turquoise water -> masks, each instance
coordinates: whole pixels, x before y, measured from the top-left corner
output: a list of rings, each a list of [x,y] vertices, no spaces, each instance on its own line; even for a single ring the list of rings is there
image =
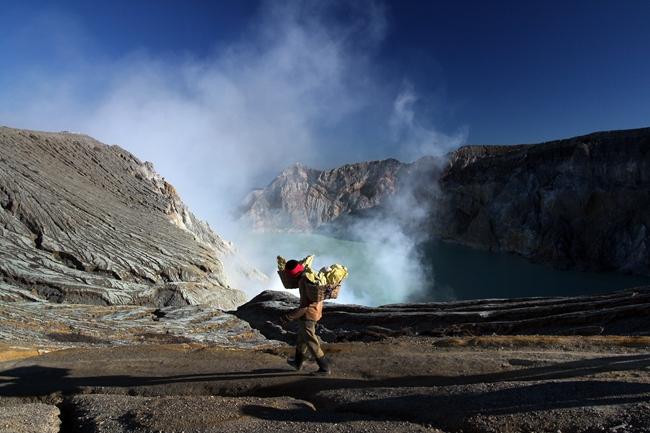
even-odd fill
[[[494,297],[503,298],[537,296],[570,296],[601,293],[644,285],[650,285],[650,278],[641,276],[627,275],[618,273],[586,272],[555,269],[549,265],[533,263],[519,256],[503,253],[493,253],[433,240],[423,245],[428,261],[434,266],[435,286],[430,293],[431,298],[444,297],[446,288],[450,289],[448,295],[458,299],[490,298]],[[423,296],[422,300],[427,300],[430,296]]]
[[[238,241],[246,254],[254,256],[259,267],[273,277],[272,288],[280,288],[279,280],[275,282],[275,258],[278,254],[288,258],[302,258],[309,254],[316,254],[315,268],[340,262],[349,268],[350,274],[343,287],[339,302],[369,305],[416,301],[431,301],[513,297],[546,296],[568,296],[600,293],[643,285],[650,285],[650,278],[613,273],[584,272],[555,269],[547,265],[533,263],[515,255],[482,251],[443,242],[426,242],[417,250],[390,240],[367,243],[336,239],[327,236],[307,234],[257,234]]]

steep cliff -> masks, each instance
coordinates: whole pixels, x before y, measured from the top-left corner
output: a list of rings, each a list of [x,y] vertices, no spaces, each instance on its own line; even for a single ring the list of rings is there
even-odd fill
[[[499,299],[487,299],[447,302],[396,304],[373,307],[325,302],[323,318],[319,323],[319,335],[327,342],[366,340],[377,340],[390,337],[410,335],[458,336],[505,335],[648,335],[650,325],[647,310],[650,305],[650,287],[641,287],[605,294],[576,297],[550,297]],[[247,303],[239,307],[235,314],[268,338],[289,342],[294,341],[297,324],[292,322],[282,325],[275,323],[276,318],[298,307],[300,298],[288,292],[264,291]]]
[[[398,171],[405,165],[394,159],[368,162],[346,165],[336,169],[324,171],[308,168],[299,163],[284,170],[267,188],[253,191],[243,202],[242,211],[244,217],[253,228],[261,230],[284,230],[307,231],[312,230],[341,216],[378,206],[388,196],[396,191]]]
[[[648,230],[650,220],[650,128],[633,130],[605,132],[535,145],[503,146],[472,146],[461,148],[452,155],[448,166],[440,180],[439,210],[431,231],[445,238],[473,246],[519,253],[525,256],[568,266],[605,270],[612,269],[650,274],[650,240]]]
[[[108,305],[133,304],[162,306],[207,303],[224,308],[231,308],[245,300],[244,293],[230,287],[224,274],[222,259],[233,248],[187,209],[172,186],[154,171],[151,163],[143,163],[119,146],[107,146],[87,136],[67,133],[49,133],[3,128],[0,132],[0,301],[32,300]]]
[[[465,146],[448,155],[444,163],[440,159],[424,158],[408,165],[392,160],[347,165],[342,168],[323,172],[302,167],[288,169],[265,189],[254,192],[244,207],[244,214],[258,228],[288,228],[315,229],[327,223],[343,225],[373,213],[391,213],[407,225],[415,222],[423,237],[437,237],[475,247],[516,253],[534,259],[569,267],[604,270],[620,270],[650,275],[650,170],[650,128],[604,132],[540,144],[505,146]]]

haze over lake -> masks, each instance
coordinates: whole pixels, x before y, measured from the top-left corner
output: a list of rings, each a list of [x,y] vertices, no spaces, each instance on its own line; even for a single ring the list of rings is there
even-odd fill
[[[385,256],[385,248],[361,242],[338,239],[316,234],[265,233],[251,235],[245,242],[239,241],[245,250],[253,246],[267,258],[260,266],[271,276],[270,288],[281,289],[281,284],[275,274],[275,256],[279,254],[287,258],[301,258],[309,254],[316,254],[315,268],[337,263],[345,264],[351,271],[338,301],[344,303],[357,303],[373,306],[391,303],[408,302],[424,302],[492,298],[554,296],[569,296],[595,294],[650,284],[650,278],[619,273],[589,272],[556,269],[548,265],[531,262],[516,255],[478,250],[458,245],[437,241],[424,242],[419,248],[421,255],[405,258],[413,261],[422,272],[418,281],[400,273],[405,267],[393,268],[389,264],[393,258]]]

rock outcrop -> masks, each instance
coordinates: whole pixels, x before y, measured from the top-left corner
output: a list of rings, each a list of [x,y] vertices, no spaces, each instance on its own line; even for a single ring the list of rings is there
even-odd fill
[[[263,230],[287,229],[297,231],[310,231],[341,216],[378,206],[384,199],[396,191],[398,173],[404,165],[396,160],[388,160],[367,162],[347,165],[333,170],[323,171],[313,169],[297,164],[284,170],[267,188],[251,192],[242,205],[244,217],[254,229]]]
[[[473,146],[461,148],[451,156],[449,165],[440,180],[440,211],[432,231],[444,238],[473,246],[517,253],[531,258],[584,269],[619,270],[650,275],[650,128],[636,130],[607,132],[535,145],[525,145],[505,147]]]
[[[602,295],[575,297],[499,299],[411,304],[400,304],[372,307],[326,303],[323,317],[319,323],[319,335],[327,342],[348,341],[365,341],[405,335],[454,336],[517,335],[650,335],[650,318],[647,313],[650,303],[650,287],[643,287]],[[295,340],[296,324],[279,325],[279,316],[299,307],[299,299],[290,293],[277,291],[266,291],[239,307],[235,314],[268,338],[290,342]]]
[[[243,215],[257,228],[274,230],[292,228],[311,230],[331,226],[345,226],[353,220],[377,213],[395,212],[405,225],[412,224],[413,215],[424,213],[425,218],[417,218],[416,225],[425,238],[438,238],[478,248],[516,253],[532,259],[572,268],[596,270],[614,270],[650,275],[650,128],[604,132],[540,144],[505,146],[465,146],[448,155],[446,159],[424,158],[408,165],[392,160],[353,164],[335,170],[321,171],[298,167],[288,169],[265,189],[254,192],[243,207]],[[410,202],[399,202],[409,196]]]
[[[210,305],[171,306],[158,308],[132,305],[106,306],[39,302],[0,302],[0,340],[5,347],[28,347],[40,352],[58,350],[75,347],[109,347],[125,345],[162,344],[196,344],[235,348],[250,348],[273,345],[266,338],[243,321]]]
[[[230,287],[224,273],[222,258],[232,252],[232,246],[213,232],[207,224],[197,219],[183,203],[172,186],[154,171],[151,163],[143,163],[119,146],[107,146],[87,136],[68,133],[48,133],[4,128],[0,129],[0,301],[24,300],[106,305],[129,304],[155,306],[206,304],[219,308],[232,308],[245,300],[243,292]]]

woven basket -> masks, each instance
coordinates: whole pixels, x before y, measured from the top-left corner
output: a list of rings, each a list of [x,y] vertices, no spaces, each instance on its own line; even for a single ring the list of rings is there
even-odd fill
[[[334,286],[330,285],[319,285],[307,283],[305,285],[306,293],[311,302],[319,302],[330,299],[337,299],[340,289],[340,283]]]
[[[341,287],[340,283],[336,285],[318,285],[305,282],[305,290],[308,297],[312,302],[319,302],[325,300],[337,298]],[[284,287],[288,289],[295,289],[299,287],[300,278],[289,277],[282,271],[277,271]]]
[[[333,286],[327,286],[328,288],[326,292],[326,298],[324,299],[337,299],[339,292],[341,288],[341,284],[340,283],[336,285],[332,287]]]

